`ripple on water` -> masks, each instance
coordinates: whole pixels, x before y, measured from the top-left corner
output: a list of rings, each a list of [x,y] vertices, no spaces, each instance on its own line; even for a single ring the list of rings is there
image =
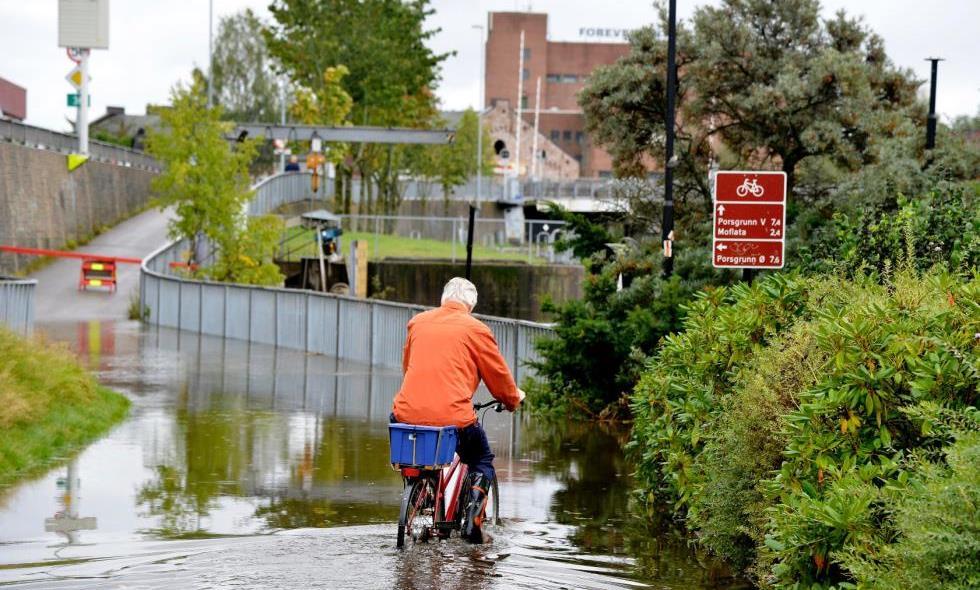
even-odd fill
[[[646,587],[628,578],[629,559],[583,555],[562,543],[556,527],[523,523],[498,529],[492,544],[471,546],[455,538],[448,541],[408,547],[404,552],[393,547],[394,525],[377,525],[301,530],[260,537],[143,543],[138,554],[19,570],[17,582],[9,577],[5,581],[19,588],[43,589],[82,588],[185,588],[219,589],[236,588],[348,588],[354,590],[384,588],[403,590],[442,588],[492,589],[499,588],[547,590],[564,588],[603,589]]]

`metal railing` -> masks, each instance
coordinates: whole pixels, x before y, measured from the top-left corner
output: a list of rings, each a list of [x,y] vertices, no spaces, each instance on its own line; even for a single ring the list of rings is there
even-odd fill
[[[257,182],[253,188],[254,195],[248,207],[248,214],[253,216],[271,213],[286,205],[307,200],[312,196],[311,183],[311,174],[306,172],[288,172],[267,177]],[[320,194],[317,198],[322,199],[324,195]],[[332,186],[332,182],[327,184]]]
[[[181,252],[189,247],[185,241],[169,244],[148,257],[143,263],[141,271],[140,299],[146,323],[209,335],[247,341],[333,356],[346,360],[390,368],[399,368],[409,318],[429,307],[292,289],[262,287],[186,279],[169,273],[169,262],[182,260]],[[531,374],[527,362],[539,359],[533,342],[552,333],[550,325],[512,319],[477,315],[493,331],[501,351],[518,381]]]
[[[8,278],[0,276],[0,324],[5,326],[17,333],[28,335],[33,332],[34,314],[34,300],[37,281]]]
[[[78,139],[76,135],[58,132],[14,121],[0,119],[0,140],[29,147],[54,151],[66,154],[76,152],[78,148]],[[120,146],[90,139],[89,148],[90,160],[155,172],[161,172],[161,166],[155,159],[145,153]]]
[[[170,262],[182,262],[190,244],[181,240],[167,245],[147,257],[141,266],[140,299],[146,323],[199,333],[334,356],[342,359],[391,368],[400,367],[407,322],[413,315],[430,308],[423,306],[329,294],[297,289],[273,288],[195,280],[179,276],[171,269]],[[551,325],[520,320],[478,315],[493,331],[501,351],[518,381],[532,373],[527,363],[538,359],[534,340],[552,335]],[[287,174],[268,178],[255,184],[256,196],[249,208],[250,214],[263,214],[287,202],[289,184],[297,174]],[[197,246],[200,252],[211,250],[203,240]]]

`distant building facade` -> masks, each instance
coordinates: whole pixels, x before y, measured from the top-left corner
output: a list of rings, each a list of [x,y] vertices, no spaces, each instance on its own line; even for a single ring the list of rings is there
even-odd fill
[[[5,79],[0,76],[0,118],[4,118],[22,121],[26,119],[27,113],[26,89]]]
[[[486,46],[485,106],[492,107],[503,100],[514,106],[520,100],[522,117],[533,129],[537,78],[541,78],[541,96],[539,133],[577,162],[582,177],[599,177],[612,175],[612,160],[608,153],[595,145],[585,131],[584,115],[577,102],[577,94],[584,88],[587,78],[597,66],[611,64],[630,50],[626,42],[557,42],[548,40],[548,14],[517,12],[491,12],[488,16],[488,34]],[[522,96],[518,99],[520,36],[524,31],[524,60]],[[521,161],[522,174],[529,174],[531,162]],[[531,144],[532,138],[529,133],[525,141]],[[522,155],[525,148],[522,135]]]

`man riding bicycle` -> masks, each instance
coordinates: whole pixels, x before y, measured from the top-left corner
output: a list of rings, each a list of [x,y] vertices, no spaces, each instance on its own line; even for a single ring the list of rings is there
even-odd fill
[[[482,378],[490,393],[510,411],[515,411],[526,395],[517,386],[489,328],[470,314],[477,303],[477,288],[468,280],[457,277],[446,283],[441,299],[441,307],[418,314],[409,321],[403,355],[403,383],[393,402],[392,420],[403,423],[430,426],[456,426],[458,435],[457,452],[461,461],[468,466],[471,490],[462,535],[467,541],[483,542],[482,521],[488,489],[495,476],[492,462],[494,457],[485,432],[477,419],[472,403],[472,398]]]

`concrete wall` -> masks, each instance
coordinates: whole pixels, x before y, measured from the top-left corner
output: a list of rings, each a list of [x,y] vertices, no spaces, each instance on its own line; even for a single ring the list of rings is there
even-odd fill
[[[550,321],[549,317],[541,312],[541,306],[547,296],[556,303],[581,298],[584,269],[580,266],[558,265],[532,265],[515,263],[476,262],[473,266],[472,280],[479,290],[479,298],[476,313],[535,321]],[[370,263],[369,297],[381,296],[392,301],[426,305],[438,305],[444,284],[453,276],[465,276],[465,263],[453,264],[448,261],[428,261],[388,259]]]
[[[0,245],[61,249],[70,239],[75,241],[90,235],[100,226],[110,226],[145,206],[150,197],[150,181],[155,175],[151,172],[100,162],[88,162],[73,172],[68,173],[65,154],[0,142]],[[14,273],[29,262],[31,258],[0,253],[0,272]]]

